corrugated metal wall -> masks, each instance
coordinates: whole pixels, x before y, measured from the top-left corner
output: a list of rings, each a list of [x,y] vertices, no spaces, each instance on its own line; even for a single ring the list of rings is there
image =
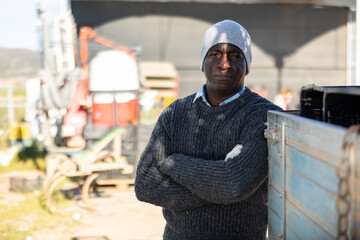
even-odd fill
[[[250,33],[253,42],[253,62],[251,71],[244,83],[254,89],[265,88],[268,93],[268,97],[271,101],[280,87],[288,87],[297,93],[302,85],[313,83],[321,85],[346,85],[346,28],[348,9],[331,7],[314,7],[310,5],[272,5],[255,4],[251,5],[198,3],[150,2],[101,1],[72,1],[71,8],[78,26],[92,26],[99,35],[110,40],[119,45],[131,46],[139,43],[142,47],[142,59],[174,62],[180,74],[180,97],[185,96],[198,90],[205,81],[203,74],[199,69],[199,57],[202,37],[207,28],[215,22],[225,19],[232,19],[242,24]]]

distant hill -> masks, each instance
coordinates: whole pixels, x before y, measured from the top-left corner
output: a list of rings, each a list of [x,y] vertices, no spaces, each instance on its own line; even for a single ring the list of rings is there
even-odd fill
[[[28,78],[29,77],[34,77],[37,75],[39,63],[39,54],[35,51],[28,50],[24,49],[14,49],[0,48],[0,78],[24,77]]]

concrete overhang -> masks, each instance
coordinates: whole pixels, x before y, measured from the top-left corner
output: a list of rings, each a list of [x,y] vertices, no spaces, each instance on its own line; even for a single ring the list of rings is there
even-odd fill
[[[83,2],[90,1],[88,2],[95,1],[99,2],[114,1],[139,2],[165,2],[163,3],[170,2],[193,2],[202,3],[200,2],[209,3],[225,3],[248,4],[302,4],[313,5],[321,7],[322,6],[343,7],[347,7],[352,10],[356,10],[356,0],[70,0],[73,2],[79,1]]]

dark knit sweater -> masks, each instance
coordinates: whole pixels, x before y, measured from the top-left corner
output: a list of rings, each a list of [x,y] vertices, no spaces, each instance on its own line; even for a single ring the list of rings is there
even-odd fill
[[[175,240],[213,240],[250,239],[265,239],[265,234],[267,222],[267,187],[266,180],[268,171],[267,154],[267,144],[263,134],[268,110],[280,110],[280,108],[246,88],[245,92],[237,99],[223,106],[209,107],[199,98],[193,103],[195,94],[176,101],[163,111],[154,129],[149,142],[141,157],[138,165],[135,186],[136,195],[139,200],[151,203],[163,207],[163,214],[167,222],[164,234],[164,239]],[[237,157],[224,161],[225,157],[238,143],[243,145],[241,152]]]

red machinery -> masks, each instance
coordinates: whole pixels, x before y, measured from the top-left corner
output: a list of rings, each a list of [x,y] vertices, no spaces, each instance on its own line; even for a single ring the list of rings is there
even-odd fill
[[[41,19],[41,55],[43,75],[38,85],[41,89],[36,108],[36,117],[31,121],[40,126],[36,137],[43,142],[50,153],[47,157],[47,176],[44,186],[44,191],[48,207],[52,208],[51,196],[57,184],[65,178],[70,178],[74,176],[81,177],[83,184],[83,195],[87,198],[87,193],[93,180],[99,185],[106,185],[110,181],[125,177],[133,180],[137,160],[149,137],[157,114],[166,106],[178,96],[178,75],[172,63],[154,62],[138,64],[137,59],[139,48],[130,49],[125,47],[119,47],[99,36],[89,27],[82,27],[76,38],[74,21],[70,12],[66,13],[59,23],[55,24],[58,28],[54,30],[57,34],[51,34],[49,19],[40,6],[38,12]],[[139,124],[139,101],[142,92],[147,93],[148,98],[142,96],[142,113],[151,123]],[[161,99],[163,104],[153,103],[157,99]],[[51,36],[57,36],[54,41]],[[139,80],[144,78],[144,84]],[[158,111],[153,110],[158,107]]]
[[[127,48],[116,46],[110,42],[100,37],[89,27],[81,27],[79,35],[80,50],[79,48],[81,66],[82,70],[86,73],[86,77],[77,83],[75,94],[69,107],[65,115],[62,128],[63,137],[67,138],[66,145],[70,147],[76,145],[76,141],[72,141],[75,137],[82,136],[87,140],[92,140],[99,139],[105,132],[114,127],[126,127],[128,123],[136,124],[138,117],[138,97],[140,86],[136,58],[136,54]],[[107,47],[109,50],[98,51],[96,55],[89,62],[89,40],[100,44]]]

